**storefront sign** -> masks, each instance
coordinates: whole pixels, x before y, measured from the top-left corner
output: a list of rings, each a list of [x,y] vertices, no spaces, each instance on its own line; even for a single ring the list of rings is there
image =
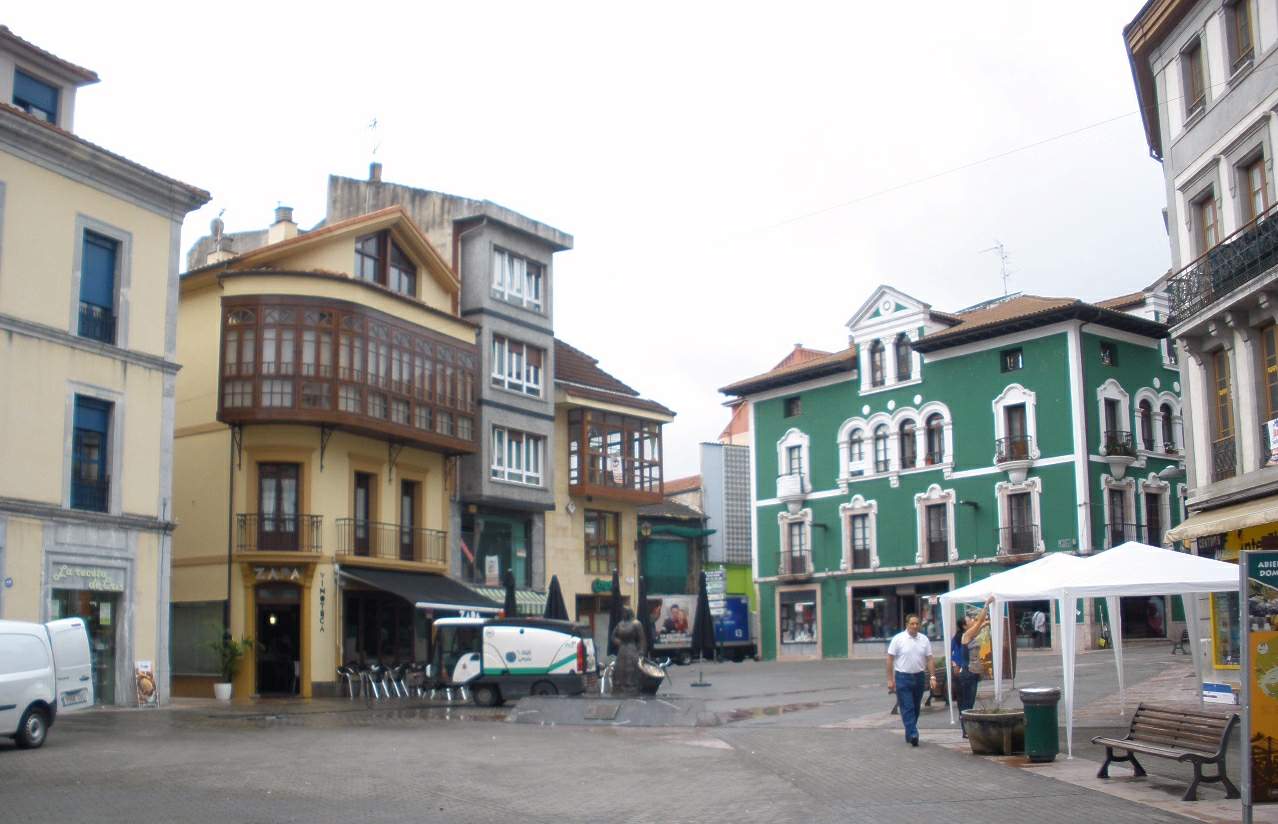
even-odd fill
[[[1266,463],[1278,463],[1278,419],[1266,421],[1265,426],[1269,441],[1270,447],[1269,456],[1268,454]]]
[[[611,579],[596,579],[592,581],[591,590],[594,593],[606,593],[611,592]]]
[[[281,581],[295,583],[301,583],[302,579],[301,569],[295,567],[254,567],[253,571],[255,583]]]
[[[1243,800],[1249,805],[1278,801],[1278,551],[1245,551],[1241,565],[1241,596],[1246,606],[1246,641],[1243,652],[1244,722],[1244,740],[1252,743],[1243,771]]]
[[[135,678],[137,701],[138,706],[147,707],[158,707],[158,691],[151,661],[147,660],[140,660],[135,663]]]
[[[502,585],[500,579],[500,557],[496,555],[489,555],[484,558],[485,564],[485,576],[486,586],[494,587]]]
[[[124,591],[124,570],[92,566],[58,564],[53,566],[50,578],[51,588],[88,591]]]
[[[319,577],[320,578],[318,599],[319,608],[318,617],[319,630],[321,633],[325,632],[325,620],[326,614],[325,610],[326,604],[326,589],[325,574],[321,573]]]

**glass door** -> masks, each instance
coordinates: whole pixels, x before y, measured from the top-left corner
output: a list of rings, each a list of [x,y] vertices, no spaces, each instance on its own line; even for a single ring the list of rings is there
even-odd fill
[[[115,682],[116,678],[116,624],[119,618],[120,593],[54,589],[53,594],[53,620],[72,617],[80,617],[85,621],[92,657],[92,676],[96,703],[110,705],[116,702]]]
[[[354,549],[356,555],[365,556],[370,555],[370,536],[371,504],[373,476],[367,473],[355,472],[354,507]]]
[[[260,508],[258,545],[261,550],[298,550],[299,464],[265,463],[259,465],[259,502]]]

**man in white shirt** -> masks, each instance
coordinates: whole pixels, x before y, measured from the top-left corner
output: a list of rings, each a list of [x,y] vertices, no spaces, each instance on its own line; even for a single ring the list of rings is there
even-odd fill
[[[1032,617],[1033,637],[1033,644],[1036,649],[1045,646],[1046,636],[1046,614],[1041,610],[1036,610]]]
[[[907,742],[917,747],[919,742],[917,723],[924,690],[936,685],[935,666],[930,640],[919,632],[920,624],[918,617],[912,614],[906,617],[906,630],[896,635],[889,644],[887,655],[888,692],[896,694]],[[925,668],[928,678],[925,683],[924,676]]]

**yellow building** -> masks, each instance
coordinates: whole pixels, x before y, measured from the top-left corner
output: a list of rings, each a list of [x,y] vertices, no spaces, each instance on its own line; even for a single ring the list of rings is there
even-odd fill
[[[205,191],[163,176],[77,137],[72,131],[76,88],[98,81],[95,74],[45,52],[0,26],[0,332],[0,467],[0,618],[34,621],[77,615],[85,617],[93,640],[95,692],[100,703],[135,704],[134,669],[139,660],[153,667],[163,701],[169,696],[168,588],[172,522],[172,467],[179,241],[183,217],[210,199]]]
[[[612,570],[618,569],[624,603],[632,607],[636,602],[639,571],[638,508],[662,501],[662,425],[674,419],[674,413],[659,403],[639,397],[639,393],[600,368],[594,358],[556,339],[554,349],[555,402],[554,447],[556,509],[546,515],[546,560],[548,576],[557,574],[571,617],[592,627],[597,650],[606,649]]]
[[[236,256],[215,224],[210,261],[183,276],[181,285],[177,409],[173,604],[175,691],[208,696],[216,670],[205,641],[220,634],[226,608],[234,638],[251,637],[255,643],[234,684],[237,694],[327,694],[335,689],[339,664],[425,660],[431,617],[466,610],[496,610],[498,606],[448,578],[448,527],[456,457],[476,451],[475,384],[479,361],[475,326],[458,315],[460,281],[401,207],[394,206],[299,233],[288,208],[279,208],[264,245]]]

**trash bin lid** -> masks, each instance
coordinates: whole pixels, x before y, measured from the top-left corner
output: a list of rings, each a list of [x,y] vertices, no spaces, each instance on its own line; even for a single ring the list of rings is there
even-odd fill
[[[1048,704],[1053,704],[1059,701],[1061,694],[1061,689],[1054,687],[1028,687],[1019,689],[1020,698],[1023,704],[1037,705]]]

